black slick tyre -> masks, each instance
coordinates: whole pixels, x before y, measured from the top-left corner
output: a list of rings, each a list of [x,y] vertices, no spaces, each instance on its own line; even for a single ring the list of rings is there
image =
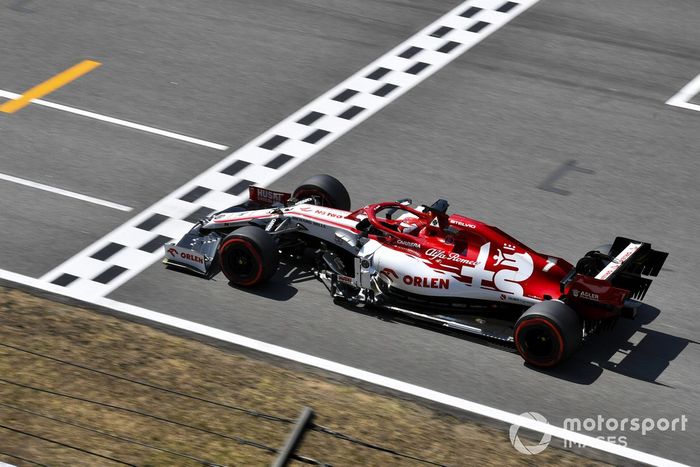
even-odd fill
[[[582,336],[582,321],[576,312],[564,303],[557,300],[550,300],[535,304],[523,313],[516,323],[514,333],[515,344],[518,351],[525,361],[533,366],[546,368],[555,366],[570,357],[581,344]]]
[[[266,282],[277,271],[279,264],[279,253],[277,243],[269,234],[259,227],[251,226],[245,226],[234,231],[225,237],[219,247],[219,264],[222,271],[232,284],[244,287],[252,287]]]
[[[310,197],[314,197],[320,200],[321,205],[332,208],[349,211],[351,207],[350,195],[342,183],[334,177],[326,174],[322,174],[312,176],[295,189],[292,195],[294,198],[299,200]]]

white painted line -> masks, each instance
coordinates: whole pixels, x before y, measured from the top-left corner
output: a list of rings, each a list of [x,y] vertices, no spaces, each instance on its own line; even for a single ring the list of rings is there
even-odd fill
[[[60,104],[55,103],[40,99],[34,99],[31,103],[71,113],[85,117],[122,126],[141,131],[186,142],[219,150],[229,150],[228,146],[223,145],[184,135],[120,119]],[[10,99],[16,99],[22,95],[4,90],[0,90],[0,97],[4,97]]]
[[[522,427],[606,452],[635,461],[655,466],[674,467],[688,467],[683,464],[633,449],[535,420],[419,386],[328,360],[211,327],[103,297],[86,298],[83,293],[58,286],[37,279],[0,269],[0,279],[15,282],[46,291],[74,298],[89,303],[158,323],[198,334],[304,364],[432,401],[496,420],[509,424],[514,424]]]
[[[127,212],[132,210],[132,208],[127,206],[100,199],[74,192],[58,188],[5,174],[0,173],[0,180],[3,180],[42,190],[54,193],[84,201],[118,210]]]
[[[700,111],[700,105],[690,103],[689,101],[700,92],[700,74],[687,84],[676,94],[668,100],[667,99],[666,104],[691,110]]]
[[[243,202],[245,194],[232,193],[231,189],[244,180],[259,186],[267,186],[293,169],[444,67],[534,5],[539,0],[521,0],[514,2],[503,0],[469,0],[456,7],[334,87],[240,148],[218,163],[151,206],[137,216],[44,275],[41,279],[50,282],[62,276],[79,277],[65,286],[70,289],[82,289],[85,296],[104,295],[114,290],[163,257],[161,251],[155,251],[113,278],[106,284],[98,284],[82,270],[81,257],[89,257],[112,242],[127,246],[129,232],[153,216],[164,216],[181,222],[164,222],[151,231],[170,238],[180,238],[188,229],[188,225],[181,221],[200,208],[208,208],[211,212],[221,208],[214,203],[224,203],[228,198],[231,206]],[[184,195],[203,188],[211,190],[206,196],[187,202],[180,200]],[[265,166],[281,155],[288,159],[283,165],[272,168]],[[230,174],[223,173],[237,162],[240,168]]]

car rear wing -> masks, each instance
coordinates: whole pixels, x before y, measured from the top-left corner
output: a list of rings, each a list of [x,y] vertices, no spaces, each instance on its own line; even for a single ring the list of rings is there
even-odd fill
[[[652,282],[650,278],[658,275],[669,253],[651,249],[651,244],[622,237],[617,237],[608,253],[596,251],[589,252],[578,262],[576,266],[562,281],[562,293],[572,282],[581,281],[575,277],[580,274],[587,277],[587,282],[607,283],[617,289],[629,291],[629,298],[639,300],[643,299]]]
[[[657,276],[665,261],[668,253],[658,251],[651,249],[651,245],[647,243],[639,242],[623,237],[617,237],[608,254],[611,258],[611,261],[596,277],[600,279],[605,279],[609,280],[621,273],[629,273],[650,276]]]
[[[651,278],[641,276],[657,277],[669,253],[652,249],[649,243],[640,242],[623,237],[617,237],[608,255],[612,260],[595,276],[597,279],[608,280],[615,286],[624,289],[629,290],[633,299],[642,300],[652,282]]]
[[[623,237],[617,237],[608,255],[612,260],[597,274],[596,278],[610,281],[616,287],[629,290],[631,298],[642,300],[652,282],[649,276],[657,277],[669,253],[652,249],[649,243],[640,242]]]

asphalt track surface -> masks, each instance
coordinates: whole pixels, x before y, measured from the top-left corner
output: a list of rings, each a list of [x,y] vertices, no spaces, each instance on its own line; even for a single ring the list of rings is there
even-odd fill
[[[154,265],[111,294],[111,298],[258,339],[516,413],[537,411],[559,427],[567,417],[688,418],[686,432],[623,433],[630,447],[690,464],[698,463],[700,431],[700,326],[697,319],[697,230],[700,225],[699,163],[700,113],[663,104],[700,71],[700,7],[694,2],[544,0],[273,185],[287,190],[314,173],[331,173],[345,181],[355,205],[410,196],[419,203],[448,198],[452,210],[498,225],[534,248],[574,260],[590,248],[624,235],[651,242],[671,255],[648,295],[640,317],[596,338],[562,368],[544,373],[529,368],[516,355],[466,339],[334,306],[321,284],[302,275],[277,276],[270,287],[252,293],[233,289],[222,279],[207,282]],[[44,98],[48,100],[201,138],[237,148],[384,53],[461,2],[415,1],[213,1],[196,5],[180,1],[11,1],[0,2],[0,89],[19,93],[83,59],[100,60],[103,66]],[[0,181],[0,234],[4,242],[0,268],[37,278],[229,154],[32,105],[14,114],[0,114],[0,172],[131,206],[131,214]]]

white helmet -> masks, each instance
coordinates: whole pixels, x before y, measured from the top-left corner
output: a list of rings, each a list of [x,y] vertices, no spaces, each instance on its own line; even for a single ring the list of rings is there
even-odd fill
[[[398,231],[405,234],[410,234],[415,233],[420,226],[419,217],[411,213],[405,213],[398,217],[397,220],[401,221],[398,227]]]

